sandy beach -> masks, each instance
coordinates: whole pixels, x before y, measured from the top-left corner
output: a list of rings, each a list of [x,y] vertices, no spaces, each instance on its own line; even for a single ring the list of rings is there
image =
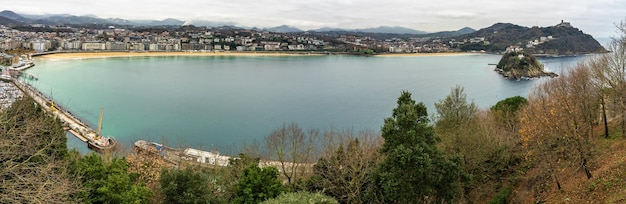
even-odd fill
[[[52,59],[84,59],[97,58],[120,57],[136,57],[159,56],[314,56],[322,54],[300,53],[274,52],[76,52],[74,53],[60,53],[37,56],[37,58]]]

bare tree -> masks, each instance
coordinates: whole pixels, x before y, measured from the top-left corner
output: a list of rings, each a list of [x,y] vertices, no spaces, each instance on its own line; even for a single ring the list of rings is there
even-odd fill
[[[621,130],[622,136],[626,136],[626,21],[624,21],[617,25],[617,26],[620,31],[621,37],[613,38],[608,47],[609,53],[603,55],[598,58],[591,61],[590,65],[593,71],[593,74],[597,84],[602,90],[603,94],[601,100],[610,102],[603,105],[613,105],[613,110],[617,111],[617,116],[621,117]]]
[[[556,170],[571,167],[583,171],[587,179],[592,177],[589,166],[589,162],[592,157],[593,146],[591,142],[593,138],[593,129],[598,120],[600,104],[598,97],[597,87],[593,84],[589,67],[584,64],[579,64],[569,72],[556,79],[540,85],[530,95],[529,103],[520,114],[520,133],[526,146],[534,158],[540,158],[549,164],[544,169],[551,173],[560,189],[560,184]]]
[[[313,190],[318,190],[323,192],[328,195],[332,196],[342,203],[361,203],[365,202],[363,195],[369,182],[369,173],[381,159],[378,149],[382,143],[382,139],[378,133],[363,131],[355,135],[352,131],[344,131],[330,130],[323,133],[325,144],[321,156],[314,168],[314,176],[312,180],[316,182]]]
[[[261,161],[260,164],[265,166],[266,165],[276,166],[280,172],[287,180],[288,185],[292,186],[297,181],[307,174],[310,174],[312,165],[315,160],[316,147],[315,142],[319,136],[319,130],[311,130],[305,133],[297,124],[292,123],[290,124],[285,124],[280,128],[274,131],[265,138],[268,154],[269,161]]]
[[[77,192],[79,185],[68,172],[68,155],[65,134],[58,120],[45,114],[29,97],[16,102],[6,111],[0,115],[0,181],[0,203],[70,203],[71,195]]]

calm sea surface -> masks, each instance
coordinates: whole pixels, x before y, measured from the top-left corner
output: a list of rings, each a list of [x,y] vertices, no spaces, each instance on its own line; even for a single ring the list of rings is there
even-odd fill
[[[131,145],[135,140],[143,139],[170,144],[235,153],[239,144],[262,139],[284,123],[296,123],[305,129],[315,128],[324,129],[332,128],[359,130],[379,130],[385,117],[390,115],[402,90],[409,90],[416,101],[422,101],[427,105],[429,113],[434,113],[434,103],[449,94],[451,88],[457,85],[463,86],[469,98],[481,107],[486,108],[505,98],[518,95],[527,96],[532,87],[549,78],[524,81],[514,81],[505,79],[493,71],[494,67],[487,64],[499,62],[500,55],[460,55],[455,56],[401,57],[315,56],[268,57],[264,56],[148,57],[85,59],[37,59],[35,67],[27,71],[38,78],[33,85],[89,124],[96,126],[101,105],[105,108],[103,127],[103,133],[114,137],[126,145]],[[547,69],[558,73],[569,68],[585,57],[541,58]],[[87,146],[73,137],[69,137],[68,145],[84,152]]]

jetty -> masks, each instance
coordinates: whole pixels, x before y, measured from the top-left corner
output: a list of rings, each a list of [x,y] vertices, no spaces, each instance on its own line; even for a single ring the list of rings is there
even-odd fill
[[[102,119],[103,109],[101,109],[99,121],[99,127],[97,131],[94,130],[64,108],[55,104],[53,100],[47,97],[35,88],[19,79],[11,80],[15,86],[21,90],[24,94],[28,95],[36,101],[44,110],[58,118],[62,121],[65,130],[69,132],[88,145],[89,148],[101,153],[109,151],[115,150],[117,143],[112,137],[103,137],[100,133]]]

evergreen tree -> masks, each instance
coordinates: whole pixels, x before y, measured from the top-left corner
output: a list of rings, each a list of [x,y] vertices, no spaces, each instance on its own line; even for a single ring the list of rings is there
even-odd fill
[[[435,135],[432,127],[429,123],[427,109],[423,103],[416,103],[409,92],[403,91],[398,100],[398,106],[394,109],[391,117],[386,119],[381,132],[385,142],[380,151],[385,157],[384,161],[380,163],[371,175],[373,184],[368,191],[368,195],[373,202],[382,203],[412,203],[436,201],[441,202],[453,202],[459,191],[458,182],[462,174],[458,164],[458,158],[447,159],[436,146],[439,140]]]
[[[239,179],[235,189],[234,203],[243,203],[247,204],[252,203],[259,203],[265,200],[276,197],[281,194],[284,190],[280,180],[278,178],[279,173],[276,167],[269,167],[259,168],[257,163],[253,163],[243,170],[242,176]]]
[[[124,158],[114,158],[110,161],[106,161],[99,155],[92,153],[76,160],[71,169],[80,179],[84,186],[76,197],[83,203],[148,203],[149,198],[153,195],[152,191],[142,184],[137,184],[136,176],[128,173],[128,164]]]
[[[187,203],[191,204],[192,203],[196,204],[205,203],[214,203],[219,201],[212,202],[211,197],[209,176],[202,172],[197,172],[188,167],[183,170],[173,169],[163,169],[160,179],[161,191],[165,197],[164,199],[165,203],[178,203],[182,204]]]

